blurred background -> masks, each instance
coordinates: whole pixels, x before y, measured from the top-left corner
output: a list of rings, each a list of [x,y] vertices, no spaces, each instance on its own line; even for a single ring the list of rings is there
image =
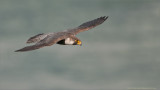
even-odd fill
[[[104,89],[108,90],[111,89],[122,89],[124,90],[137,88],[156,89],[160,88],[159,84],[160,84],[160,34],[160,1],[156,0],[0,0],[0,89],[13,90],[20,89],[33,90],[44,89],[66,90],[83,89],[81,90],[90,89],[98,89],[96,90]],[[85,22],[98,18],[101,16],[109,16],[108,20],[101,25],[94,28],[94,29],[78,34],[77,37],[81,39],[83,44],[82,46],[69,46],[55,45],[37,50],[28,52],[13,52],[16,50],[26,46],[26,40],[30,37],[40,33],[56,32],[76,27]]]

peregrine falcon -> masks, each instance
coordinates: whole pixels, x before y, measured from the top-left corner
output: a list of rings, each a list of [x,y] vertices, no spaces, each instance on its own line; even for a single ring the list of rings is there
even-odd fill
[[[29,46],[27,46],[21,49],[14,51],[17,52],[21,52],[35,50],[46,46],[50,46],[54,44],[67,45],[82,45],[82,44],[81,40],[76,37],[77,34],[81,32],[86,31],[95,27],[98,25],[102,24],[108,17],[109,16],[105,17],[107,16],[102,16],[104,17],[100,17],[96,19],[86,22],[77,27],[72,29],[68,29],[60,32],[46,33],[47,34],[43,33],[39,34],[32,37],[28,39],[26,43],[36,43],[36,44]]]

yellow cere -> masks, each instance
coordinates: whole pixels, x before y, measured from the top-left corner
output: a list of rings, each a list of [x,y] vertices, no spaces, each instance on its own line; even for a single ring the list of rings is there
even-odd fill
[[[81,41],[77,40],[77,44],[80,45],[81,45]]]

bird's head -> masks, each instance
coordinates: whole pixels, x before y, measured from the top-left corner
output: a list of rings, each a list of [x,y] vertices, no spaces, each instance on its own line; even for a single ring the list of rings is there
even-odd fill
[[[78,45],[82,46],[82,44],[81,40],[76,39],[74,45]]]

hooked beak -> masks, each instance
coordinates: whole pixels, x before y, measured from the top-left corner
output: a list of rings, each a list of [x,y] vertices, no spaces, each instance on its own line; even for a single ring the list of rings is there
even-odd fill
[[[82,46],[82,42],[81,41],[77,41],[77,44],[81,46]]]

